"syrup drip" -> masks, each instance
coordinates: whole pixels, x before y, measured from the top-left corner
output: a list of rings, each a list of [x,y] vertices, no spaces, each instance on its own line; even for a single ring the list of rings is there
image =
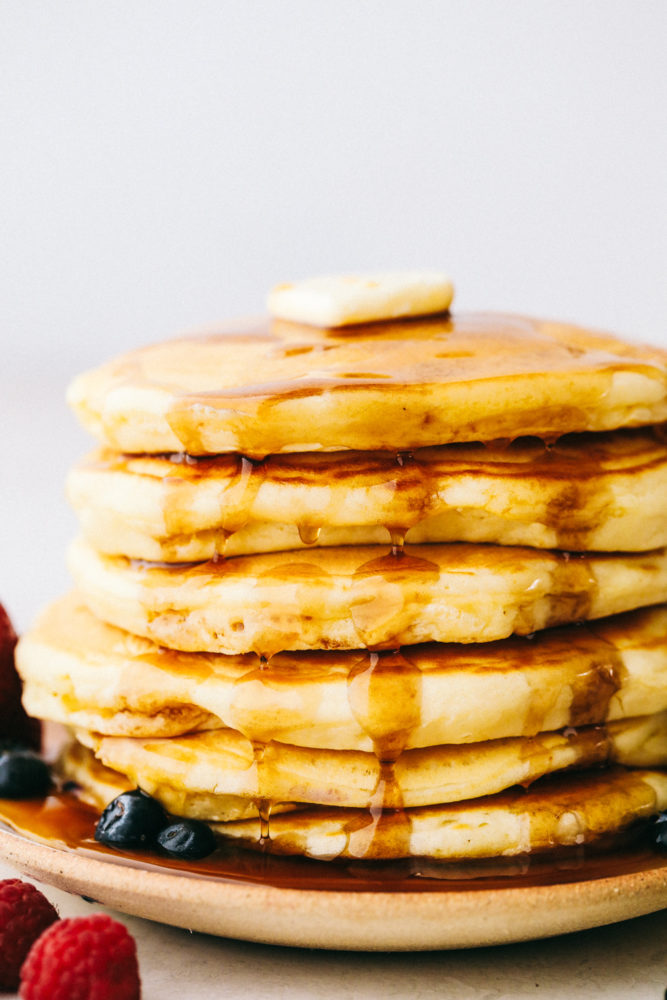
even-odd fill
[[[585,555],[563,552],[554,558],[553,569],[553,580],[548,600],[548,609],[544,626],[548,627],[565,623],[583,621],[587,619],[598,593],[598,582],[590,561]],[[520,607],[514,631],[519,634],[530,634],[533,626],[535,593],[539,591],[543,581],[537,577],[525,590],[527,600],[524,612]]]
[[[404,555],[404,548],[406,532],[406,529],[396,528],[388,528],[390,536],[391,546],[391,555],[395,557]]]
[[[352,857],[361,859],[377,857],[379,844],[384,852],[390,850],[394,857],[409,857],[411,853],[411,825],[409,816],[404,807],[400,790],[395,774],[395,760],[379,761],[380,766],[377,783],[369,801],[366,811],[355,809],[355,815],[344,826],[347,839],[347,851]]]
[[[590,630],[588,643],[584,637],[581,645],[586,645],[590,653],[584,673],[583,684],[574,686],[572,702],[570,708],[570,724],[575,727],[599,722],[606,717],[611,699],[621,687],[627,673],[621,657],[613,645],[594,633],[594,625]]]
[[[350,709],[360,727],[372,742],[373,751],[380,762],[388,763],[397,760],[401,752],[412,743],[414,734],[421,723],[422,674],[420,668],[414,660],[409,660],[404,649],[385,652],[370,652],[363,654],[349,672],[347,680],[347,695]]]
[[[227,455],[214,459],[194,459],[187,454],[182,476],[173,475],[164,478],[165,488],[162,492],[162,511],[166,535],[175,539],[181,538],[196,530],[198,526],[190,510],[191,502],[190,486],[194,483],[211,490],[211,484],[215,485],[217,494],[216,499],[219,511],[219,521],[209,529],[215,546],[215,557],[223,559],[228,539],[243,528],[251,518],[254,504],[266,474],[265,464],[242,455]]]
[[[398,650],[389,652],[369,652],[359,660],[348,676],[347,689],[350,708],[361,727],[371,740],[379,766],[377,783],[369,801],[367,820],[358,819],[347,825],[348,849],[353,856],[373,858],[377,853],[376,844],[390,842],[395,857],[411,856],[411,824],[396,775],[396,764],[421,722],[421,692],[422,678],[420,669],[404,655],[404,651]]]
[[[300,523],[298,526],[298,530],[299,536],[304,545],[311,546],[316,544],[321,534],[322,526],[320,525],[313,525]]]
[[[254,766],[256,770],[256,783],[259,793],[254,802],[258,812],[259,820],[259,837],[258,846],[263,849],[268,846],[270,839],[270,818],[272,807],[272,802],[270,798],[263,795],[264,782],[263,775],[266,750],[266,744],[253,741],[253,750]]]
[[[440,570],[437,564],[425,558],[403,552],[400,557],[390,554],[372,559],[358,567],[353,576],[350,614],[361,647],[370,649],[395,648],[400,644],[396,638],[409,631],[420,611],[431,602],[430,588],[440,578]]]
[[[263,848],[268,847],[271,838],[270,829],[270,817],[272,804],[270,799],[259,799],[256,803],[258,811],[260,823],[260,829],[259,846]]]

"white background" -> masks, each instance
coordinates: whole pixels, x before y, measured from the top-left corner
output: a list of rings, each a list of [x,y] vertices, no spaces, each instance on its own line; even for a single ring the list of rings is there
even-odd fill
[[[667,345],[667,4],[662,0],[200,0],[0,0],[0,595],[22,629],[41,606],[68,586],[63,551],[75,528],[61,495],[65,469],[88,446],[61,402],[70,375],[124,349],[229,316],[260,311],[272,283],[319,272],[442,266],[455,278],[457,308],[497,308],[563,318]],[[533,994],[533,966],[547,996],[563,995],[558,977],[568,950],[538,945],[503,953],[500,981],[492,986],[478,959],[457,961],[449,996],[476,997]],[[623,934],[604,938],[588,966],[585,943],[577,953],[590,978],[577,976],[576,996],[658,996],[664,923],[648,921],[641,963],[653,966],[650,976],[627,960],[612,991],[605,954],[622,953]],[[402,995],[413,961],[396,958],[386,980],[364,979],[358,996]],[[344,965],[334,958],[307,964],[324,995],[332,995]],[[428,959],[412,995],[440,995],[442,964]],[[269,985],[278,966],[268,957],[261,967]],[[284,982],[290,959],[276,958]],[[266,996],[289,995],[267,986]]]

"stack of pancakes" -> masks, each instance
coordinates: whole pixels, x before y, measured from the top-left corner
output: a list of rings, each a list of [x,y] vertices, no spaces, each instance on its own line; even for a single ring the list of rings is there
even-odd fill
[[[370,309],[320,315],[300,288],[288,289],[283,316],[141,349],[74,380],[69,401],[102,446],[71,472],[68,491],[84,532],[70,552],[77,591],[51,606],[21,642],[18,659],[29,712],[70,726],[76,737],[62,764],[100,808],[123,789],[140,786],[176,815],[207,819],[224,838],[269,851],[323,858],[485,858],[602,841],[667,808],[667,604],[667,446],[667,354],[574,327],[496,314],[450,315],[447,283],[434,300],[412,282],[397,309],[394,279],[345,287],[348,298],[374,291]]]

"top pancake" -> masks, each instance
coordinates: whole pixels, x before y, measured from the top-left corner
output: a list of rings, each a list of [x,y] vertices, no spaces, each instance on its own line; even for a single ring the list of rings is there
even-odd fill
[[[667,351],[626,344],[614,337],[565,324],[487,313],[372,323],[332,330],[281,321],[246,321],[209,335],[185,338],[136,350],[74,380],[67,398],[84,425],[108,446],[130,453],[186,452],[195,455],[239,452],[255,459],[276,453],[327,450],[402,450],[448,443],[536,435],[551,438],[569,432],[646,425],[667,420]]]

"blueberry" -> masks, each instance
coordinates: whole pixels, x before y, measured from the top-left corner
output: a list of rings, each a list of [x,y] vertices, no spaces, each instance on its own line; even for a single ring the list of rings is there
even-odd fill
[[[23,799],[43,796],[48,792],[51,785],[51,778],[49,768],[42,758],[33,751],[19,747],[5,745],[0,750],[0,797],[11,799]]]
[[[164,828],[158,836],[157,841],[160,848],[170,855],[187,860],[194,860],[202,858],[212,853],[216,848],[217,844],[215,836],[210,827],[202,821],[186,819],[177,822]]]
[[[667,811],[666,811],[659,814],[655,820],[652,832],[652,839],[655,846],[663,850],[667,850]]]
[[[166,813],[160,803],[139,789],[123,793],[110,802],[103,812],[95,830],[95,840],[108,846],[120,848],[153,846],[160,830],[164,828],[168,822]]]

